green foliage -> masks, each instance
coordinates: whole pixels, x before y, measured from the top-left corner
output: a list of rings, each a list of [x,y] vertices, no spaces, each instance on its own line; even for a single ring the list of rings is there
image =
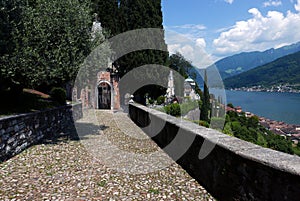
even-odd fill
[[[63,88],[59,88],[55,87],[51,90],[50,94],[52,99],[59,104],[62,105],[66,104],[66,92]]]
[[[166,113],[171,115],[174,116],[178,116],[187,114],[188,112],[197,108],[198,108],[199,102],[197,101],[190,101],[180,104],[178,103],[174,103],[164,106],[164,109]]]
[[[227,106],[231,108],[235,108],[234,107],[232,103],[228,103]]]
[[[209,123],[205,121],[200,120],[196,122],[201,126],[208,128],[209,128]]]
[[[226,116],[226,123],[223,132],[229,135],[232,135],[243,140],[251,142],[259,145],[265,147],[284,152],[289,154],[293,154],[296,149],[292,147],[292,142],[286,138],[274,134],[263,127],[259,125],[259,121],[257,116],[249,117],[251,118],[246,118],[244,114],[239,114],[233,111],[229,111]]]
[[[202,104],[200,116],[200,120],[202,120],[208,122],[210,121],[209,113],[211,109],[210,99],[209,90],[207,85],[208,81],[207,78],[207,74],[205,70],[204,81],[204,85],[203,96],[201,98]]]
[[[129,53],[114,61],[114,66],[117,68],[120,78],[130,71],[134,73],[133,69],[148,64],[157,64],[166,66],[168,57],[167,46],[164,40],[164,32],[162,29],[158,34],[160,36],[150,37],[151,33],[149,32],[148,36],[139,35],[137,29],[146,28],[163,28],[162,21],[161,0],[152,1],[154,0],[93,0],[93,11],[99,15],[99,20],[105,30],[109,30],[112,36],[135,29],[137,37],[135,37],[135,40],[142,41],[151,47],[153,43],[160,46],[164,51],[148,49],[146,50],[134,51]],[[143,97],[147,94],[153,99],[157,99],[157,97],[165,93],[166,89],[160,86],[151,84],[145,86],[134,92],[134,97],[141,97],[135,100],[144,105],[146,101]],[[134,79],[133,82],[144,85],[146,79],[148,81],[154,78],[158,80],[165,79],[167,82],[167,76],[160,76],[161,72],[153,71],[149,71],[141,76],[140,73],[132,74]],[[119,51],[119,46],[115,44],[111,46],[114,47],[116,52]]]
[[[180,103],[181,113],[182,115],[186,115],[189,111],[195,110],[193,109],[199,108],[199,102],[197,101],[187,101],[189,102],[185,102],[181,104]]]
[[[148,191],[149,193],[158,194],[159,194],[160,191],[157,189],[150,188]]]
[[[92,0],[92,7],[93,13],[97,13],[99,17],[99,21],[101,22],[102,26],[106,28],[113,36],[119,33],[119,26],[121,22],[120,21],[118,9],[118,0]]]
[[[298,73],[300,69],[300,52],[296,52],[298,53],[291,54],[278,59],[272,62],[256,68],[250,70],[241,74],[225,79],[224,82],[225,86],[230,88],[243,87],[259,86],[260,85],[265,87],[269,87],[275,85],[277,86],[281,84],[296,84],[300,83],[300,74]]]
[[[159,96],[157,99],[157,104],[159,105],[163,105],[161,104],[165,103],[165,96]]]
[[[143,28],[163,28],[162,21],[161,0],[118,0],[96,0],[93,7],[95,12],[98,13],[104,28],[110,30],[113,36],[117,34],[132,30],[135,30]],[[148,49],[147,50],[135,51],[127,54],[117,59],[114,64],[117,69],[119,74],[121,77],[135,68],[148,64],[157,64],[166,66],[168,57],[167,46],[164,40],[164,32],[162,29],[158,37],[150,37],[136,38],[136,40],[142,41],[149,45],[150,48],[153,43],[160,45],[164,51]],[[134,97],[144,97],[147,92],[150,98],[151,97],[155,99],[159,96],[165,93],[165,88],[155,85],[147,85],[140,89],[134,93]],[[151,80],[151,78],[155,78],[160,79],[159,72],[150,72],[141,77],[139,74],[133,76],[137,83],[143,80]],[[144,104],[144,100],[140,99],[140,103]],[[148,36],[152,36],[150,32]]]
[[[292,147],[292,142],[289,140],[288,140],[281,136],[273,134],[269,134],[267,137],[268,145],[269,148],[280,151],[287,153],[292,154],[294,153]]]
[[[273,48],[262,52],[257,51],[251,52],[246,52],[227,57],[216,62],[215,65],[218,68],[223,79],[233,76],[242,72],[245,72],[250,70],[261,65],[264,65],[273,61],[281,57],[300,51],[300,44],[298,41],[298,43],[276,49]]]
[[[191,63],[185,59],[183,55],[181,55],[178,51],[176,54],[172,54],[169,59],[170,67],[171,68],[176,71],[181,75],[185,77],[186,78],[188,78],[190,72],[192,67]]]
[[[149,100],[149,104],[154,104],[155,100],[150,97]]]
[[[248,123],[247,121],[248,124],[248,127],[256,128],[258,126],[259,122],[259,118],[257,116],[253,116],[247,119]]]
[[[263,147],[268,147],[268,144],[266,138],[263,133],[258,132],[257,135],[257,140],[256,144],[257,144]]]
[[[223,132],[224,133],[230,136],[234,136],[233,132],[231,128],[231,123],[229,122],[227,123],[226,123],[224,127]]]
[[[13,0],[14,4],[17,8],[17,14],[8,4],[4,5],[4,10],[12,9],[7,14],[8,23],[10,28],[9,39],[9,43],[11,43],[9,54],[5,55],[6,61],[1,69],[1,76],[5,79],[13,83],[20,83],[24,87],[34,88],[42,84],[62,86],[66,82],[74,80],[79,67],[83,60],[89,53],[91,49],[90,30],[91,24],[90,5],[87,1],[71,0],[65,1],[55,0],[51,1],[45,0],[41,0],[21,1]]]
[[[300,156],[300,149],[299,145],[299,144],[292,147],[293,151],[296,155]]]
[[[214,129],[220,130],[224,129],[224,125],[225,121],[224,118],[220,117],[212,117],[210,123],[210,127]]]
[[[170,68],[174,70],[179,73],[180,77],[178,77],[176,73],[174,76],[175,92],[178,96],[183,96],[183,92],[184,80],[189,77],[190,77],[194,80],[197,80],[197,75],[195,71],[195,69],[192,64],[191,61],[189,61],[182,55],[178,52],[175,53],[170,56],[168,61]],[[202,93],[197,83],[195,83],[195,92],[201,96],[202,98]]]
[[[107,181],[106,180],[102,180],[99,182],[97,182],[97,185],[101,187],[103,187],[107,185]]]
[[[177,117],[181,115],[180,104],[176,103],[173,103],[164,107],[166,113],[171,115]]]

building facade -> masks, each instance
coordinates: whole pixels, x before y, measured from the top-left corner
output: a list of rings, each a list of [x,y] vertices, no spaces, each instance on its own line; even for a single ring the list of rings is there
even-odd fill
[[[97,78],[97,87],[95,90],[96,103],[95,105],[97,109],[120,109],[120,99],[119,88],[118,83],[119,85],[119,79],[118,75],[114,73],[102,71],[98,73]]]
[[[98,72],[97,77],[97,82],[95,86],[91,87],[87,86],[80,91],[80,101],[82,102],[83,108],[105,109],[112,110],[119,110],[120,108],[120,102],[119,81],[119,77],[116,73],[112,73],[112,72],[108,70],[106,71],[102,71]],[[75,87],[73,90],[73,96],[76,96],[76,97],[73,97],[73,100],[76,100],[77,97],[77,89]]]

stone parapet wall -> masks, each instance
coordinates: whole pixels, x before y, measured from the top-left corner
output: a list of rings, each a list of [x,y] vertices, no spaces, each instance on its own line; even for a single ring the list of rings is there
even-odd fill
[[[270,200],[274,201],[293,200],[298,201],[300,197],[300,157],[287,154],[264,148],[236,138],[228,136],[217,131],[199,126],[191,122],[183,121],[179,119],[137,104],[129,104],[129,114],[132,120],[144,130],[162,149],[175,139],[180,128],[187,139],[194,139],[190,146],[176,162],[179,164],[217,199],[223,201],[243,200],[264,201]],[[208,151],[212,144],[214,147],[211,152],[203,159],[199,159],[199,151],[206,146]],[[178,148],[186,146],[184,140],[175,143]],[[171,157],[177,151],[169,149],[164,149]],[[156,126],[164,125],[160,132],[156,135]]]
[[[24,114],[9,116],[0,118],[0,162],[4,161],[19,153],[28,147],[38,142],[46,137],[54,137],[66,132],[72,127],[75,120],[82,118],[82,108],[81,103],[79,104],[69,105],[43,111],[35,112]]]

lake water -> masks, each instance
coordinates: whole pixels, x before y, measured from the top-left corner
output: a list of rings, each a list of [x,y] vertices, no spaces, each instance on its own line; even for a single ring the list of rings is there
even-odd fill
[[[227,103],[231,103],[235,106],[241,106],[244,111],[248,111],[255,114],[259,116],[265,117],[273,120],[282,121],[291,124],[300,124],[300,94],[292,93],[281,93],[259,92],[255,92],[233,91],[228,91],[227,89],[226,93]]]

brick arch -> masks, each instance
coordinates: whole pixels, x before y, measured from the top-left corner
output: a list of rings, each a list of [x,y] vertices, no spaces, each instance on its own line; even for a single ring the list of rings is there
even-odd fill
[[[114,89],[112,85],[109,81],[103,80],[102,80],[98,82],[96,91],[97,105],[97,109],[113,109],[114,98],[113,95]],[[106,89],[104,88],[106,87],[101,87],[102,84],[106,84],[108,88],[109,89]],[[104,89],[106,90],[104,91]]]

